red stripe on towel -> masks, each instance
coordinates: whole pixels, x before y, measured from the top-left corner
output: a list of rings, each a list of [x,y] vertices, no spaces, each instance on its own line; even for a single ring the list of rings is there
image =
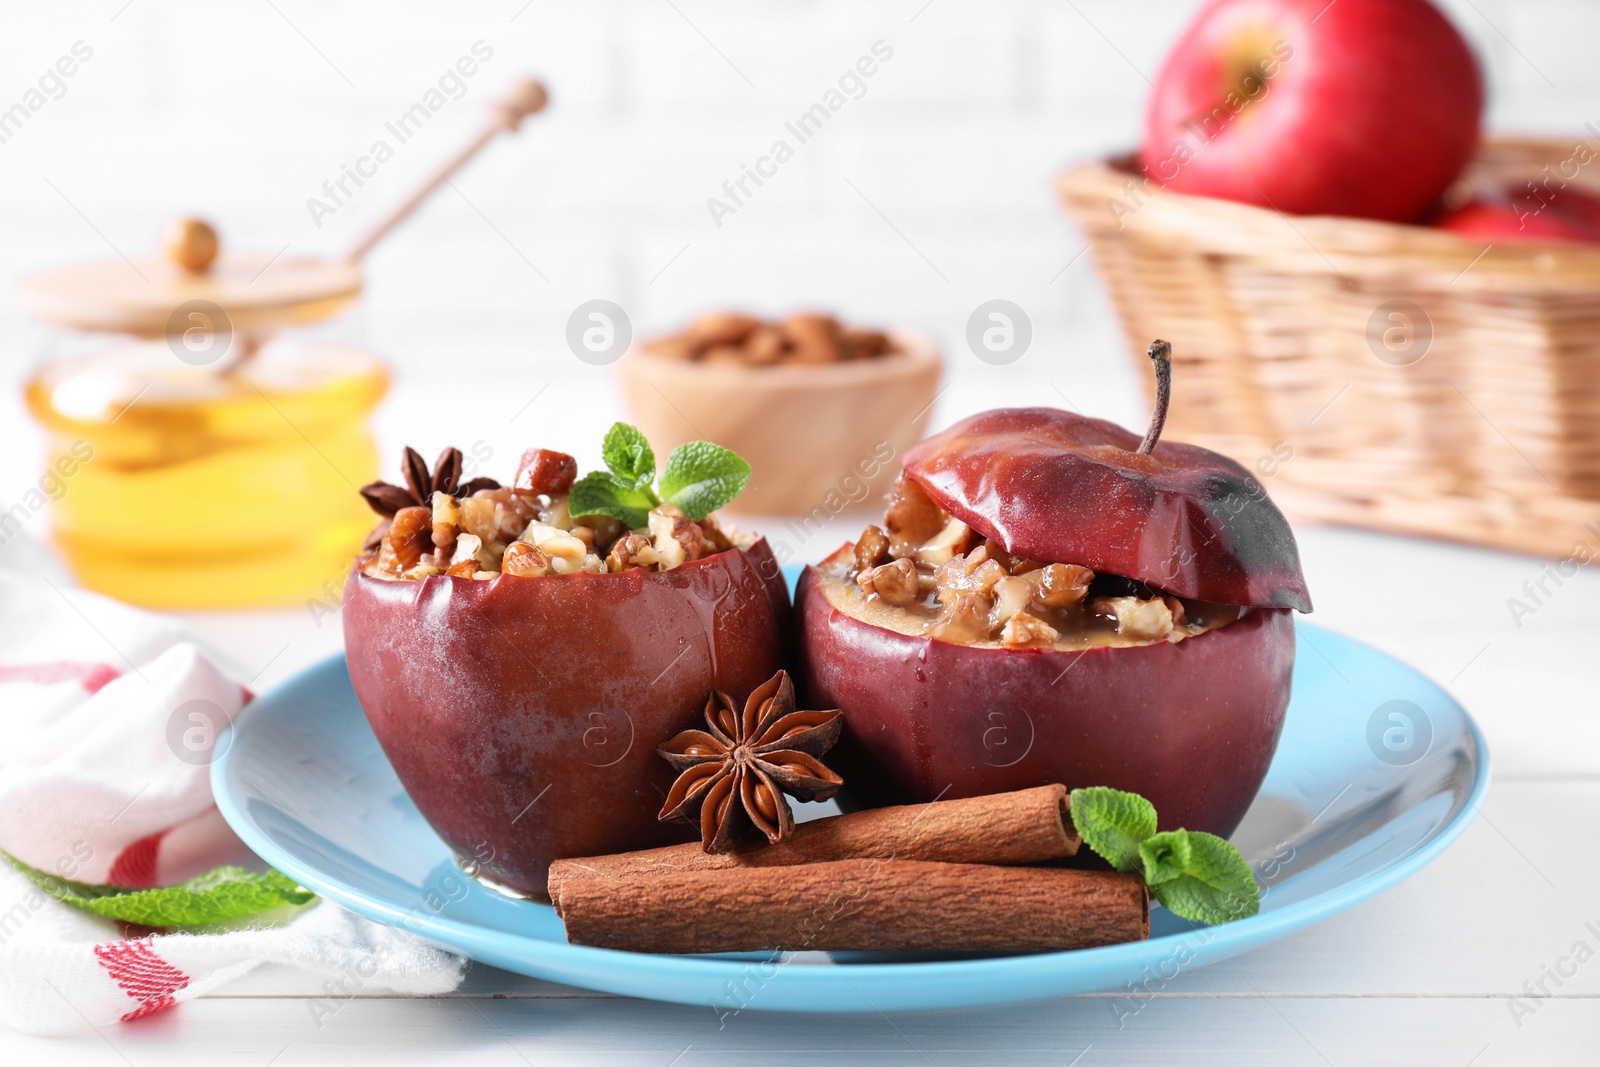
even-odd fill
[[[120,676],[121,672],[109,664],[59,661],[46,663],[14,665],[0,665],[0,683],[13,682],[26,682],[38,684],[53,684],[65,682],[77,682],[91,695],[96,693],[108,683]]]
[[[159,957],[145,940],[130,940],[96,945],[93,951],[100,964],[129,997],[139,1002],[139,1006],[121,1017],[124,1022],[166,1010],[176,1005],[173,994],[189,985],[188,976]]]
[[[155,886],[156,864],[160,842],[168,831],[161,830],[131,843],[115,858],[106,880],[113,885],[142,888]]]

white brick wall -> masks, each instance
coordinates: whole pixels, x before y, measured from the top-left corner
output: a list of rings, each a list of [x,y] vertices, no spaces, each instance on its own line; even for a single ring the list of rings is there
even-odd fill
[[[1146,82],[1193,3],[1188,0],[909,0],[867,5],[854,0],[631,0],[446,3],[285,0],[222,4],[193,0],[98,0],[44,5],[9,3],[0,48],[0,107],[7,106],[79,38],[95,55],[0,153],[0,327],[7,376],[21,375],[33,345],[10,283],[44,263],[150,249],[161,221],[181,211],[210,215],[233,246],[334,253],[480,122],[484,108],[513,76],[535,72],[549,81],[556,104],[514,139],[501,142],[373,256],[365,319],[368,339],[415,379],[463,355],[498,374],[581,374],[561,342],[564,319],[577,303],[602,295],[625,305],[642,331],[671,324],[703,307],[733,303],[769,310],[821,304],[870,321],[920,325],[958,345],[965,317],[978,302],[1000,296],[1021,303],[1035,319],[1035,347],[1013,373],[1043,371],[1097,384],[1134,418],[1114,332],[1087,258],[1055,278],[1082,245],[1051,196],[1051,177],[1065,162],[1134,142]],[[1486,59],[1495,93],[1492,122],[1502,128],[1567,130],[1600,116],[1600,69],[1591,58],[1600,12],[1593,0],[1453,0],[1447,5]],[[304,204],[478,38],[496,50],[465,91],[318,230]],[[714,227],[703,203],[880,38],[895,51],[849,105],[737,214]],[[951,347],[958,370],[973,358]]]

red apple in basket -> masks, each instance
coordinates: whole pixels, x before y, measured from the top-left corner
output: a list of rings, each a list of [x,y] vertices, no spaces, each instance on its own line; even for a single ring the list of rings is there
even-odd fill
[[[1145,440],[1109,422],[1049,408],[998,409],[972,417],[910,449],[883,531],[875,527],[802,576],[797,593],[800,677],[813,706],[843,708],[846,733],[832,756],[851,804],[910,803],[994,793],[1053,782],[1074,786],[1110,785],[1151,799],[1166,826],[1230,834],[1258,791],[1276,746],[1289,696],[1294,650],[1293,610],[1311,610],[1294,540],[1283,516],[1242,466],[1205,448],[1158,440],[1165,413],[1169,348],[1159,341],[1150,351],[1158,369],[1158,411]]]
[[[1433,204],[1466,165],[1476,145],[1485,96],[1480,68],[1467,42],[1438,8],[1423,0],[1215,0],[1197,13],[1161,65],[1148,100],[1140,161],[1150,179],[1178,192],[1233,200],[1295,214],[1340,215],[1396,221],[1412,221]]]
[[[1497,243],[1520,242],[1555,242],[1600,243],[1600,197],[1575,187],[1555,188],[1545,185],[1535,188],[1525,185],[1504,187],[1479,194],[1468,202],[1440,217],[1433,225],[1466,237]]]

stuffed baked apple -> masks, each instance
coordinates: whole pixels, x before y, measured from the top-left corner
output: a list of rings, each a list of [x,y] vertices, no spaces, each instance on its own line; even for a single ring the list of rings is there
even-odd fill
[[[700,441],[674,451],[656,484],[655,457],[638,431],[618,423],[605,440],[608,469],[579,479],[573,457],[539,448],[526,453],[509,487],[483,478],[461,483],[461,452],[448,448],[430,473],[416,452],[406,450],[405,486],[374,484],[362,492],[384,518],[348,581],[343,616],[351,682],[377,738],[417,808],[460,858],[489,880],[525,894],[542,895],[552,859],[653,847],[693,837],[693,829],[656,820],[674,775],[655,752],[658,742],[694,725],[713,690],[748,693],[783,667],[788,596],[767,542],[728,531],[711,514],[742,490],[750,468],[730,452]]]
[[[1144,440],[1109,422],[1049,408],[1000,409],[974,416],[908,450],[884,520],[804,574],[797,591],[801,682],[817,706],[843,708],[846,726],[835,760],[847,783],[844,799],[862,806],[994,793],[1054,782],[1073,787],[1103,785],[1146,795],[1160,813],[1163,824],[1229,835],[1253,799],[1272,759],[1288,701],[1295,644],[1291,612],[1311,610],[1291,530],[1259,484],[1236,462],[1197,446],[1159,441],[1169,395],[1170,347],[1159,341],[1150,349],[1159,381],[1156,413]]]

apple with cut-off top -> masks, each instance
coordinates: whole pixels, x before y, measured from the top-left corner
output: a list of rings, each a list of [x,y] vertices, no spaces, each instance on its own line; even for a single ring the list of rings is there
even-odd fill
[[[1110,422],[1048,408],[1001,409],[974,416],[915,446],[904,456],[904,474],[946,514],[1022,562],[1013,574],[1045,564],[1071,564],[1172,597],[1233,607],[1229,623],[1181,639],[1084,648],[1016,647],[950,639],[877,620],[838,592],[837,576],[854,545],[804,573],[798,588],[799,678],[813,706],[842,708],[846,733],[833,754],[850,804],[877,805],[980,795],[1056,782],[1072,787],[1105,785],[1142,794],[1154,802],[1164,828],[1183,827],[1228,835],[1249,807],[1271,762],[1289,699],[1295,644],[1292,612],[1311,609],[1290,527],[1256,480],[1236,462],[1200,447],[1158,440],[1165,415],[1169,350],[1160,341],[1152,349],[1159,378],[1157,415],[1144,439]]]
[[[1481,69],[1469,45],[1444,14],[1426,0],[1212,0],[1193,18],[1163,61],[1148,99],[1139,161],[1148,178],[1177,192],[1233,200],[1291,214],[1348,216],[1406,222],[1425,214],[1458,175],[1476,147],[1485,97]]]
[[[542,895],[549,863],[560,857],[627,851],[688,840],[694,829],[656,819],[675,773],[656,753],[657,744],[699,721],[710,690],[749,693],[784,665],[787,596],[777,563],[763,540],[749,549],[731,549],[668,571],[499,577],[487,582],[443,575],[404,583],[352,573],[342,608],[351,681],[380,744],[417,808],[452,849],[492,880],[531,895]]]
[[[342,612],[349,679],[378,741],[415,807],[462,862],[490,882],[528,896],[542,896],[552,860],[668,845],[694,837],[692,826],[659,821],[658,812],[676,774],[656,746],[698,722],[713,690],[746,696],[787,664],[790,604],[780,567],[764,539],[728,536],[711,515],[740,492],[750,469],[741,458],[706,441],[675,448],[658,479],[654,453],[637,429],[618,423],[602,445],[607,467],[577,479],[577,462],[565,453],[530,448],[509,487],[481,477],[462,485],[460,450],[448,449],[431,475],[416,453],[407,450],[406,488],[377,482],[362,492],[386,520],[347,582]]]

